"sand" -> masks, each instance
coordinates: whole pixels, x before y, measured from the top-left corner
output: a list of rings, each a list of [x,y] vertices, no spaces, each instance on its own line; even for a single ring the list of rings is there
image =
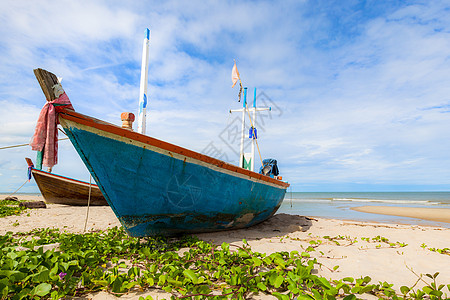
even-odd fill
[[[280,251],[302,251],[307,248],[312,240],[321,241],[312,254],[321,265],[316,270],[319,275],[329,279],[341,279],[348,276],[356,278],[370,276],[373,283],[386,282],[393,284],[396,290],[405,285],[410,287],[416,283],[420,274],[440,272],[437,281],[441,284],[450,284],[450,256],[432,251],[428,248],[450,248],[450,229],[446,228],[414,225],[385,224],[337,220],[282,214],[278,214],[261,224],[245,229],[202,234],[196,235],[201,239],[219,244],[225,242],[241,246],[245,238],[254,251],[269,253]],[[22,215],[0,218],[0,234],[10,231],[17,232],[26,232],[35,228],[54,227],[71,232],[83,232],[87,208],[51,204],[45,209],[33,209]],[[120,225],[110,207],[90,207],[87,230],[97,230]],[[120,298],[123,299],[136,299],[140,296],[151,295],[156,299],[170,298],[163,291],[148,291],[142,294],[131,293]],[[116,299],[111,295],[104,292],[79,299]],[[376,240],[377,236],[387,238],[394,246]],[[252,299],[276,299],[271,296],[257,296]],[[43,200],[39,197],[19,196],[24,199]],[[337,238],[338,245],[325,236]],[[336,271],[332,271],[335,266],[340,266]],[[364,299],[370,299],[369,296],[364,295]],[[424,286],[420,281],[417,286]],[[400,244],[407,244],[403,248]]]
[[[441,222],[450,223],[450,209],[442,208],[426,208],[404,207],[378,206],[362,206],[352,208],[353,210],[361,212],[378,214],[398,216],[405,217],[415,218],[433,221]]]

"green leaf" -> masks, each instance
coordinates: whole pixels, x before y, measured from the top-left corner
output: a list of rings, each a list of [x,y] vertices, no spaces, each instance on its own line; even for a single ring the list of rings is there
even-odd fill
[[[353,294],[347,296],[342,300],[355,300],[358,298]]]
[[[148,286],[152,286],[150,287],[154,286],[154,279],[151,277],[146,278],[145,281],[150,285]]]
[[[278,275],[276,279],[275,278],[274,286],[275,288],[279,288],[283,283],[284,281],[284,277],[282,275]]]
[[[402,286],[401,285],[400,290],[403,295],[406,295],[410,290],[410,288],[406,286]]]
[[[260,282],[257,284],[258,289],[262,290],[263,291],[267,290],[267,287],[264,283]]]
[[[284,294],[282,294],[278,292],[275,292],[271,294],[276,297],[279,300],[289,300],[289,296]]]
[[[229,250],[229,244],[224,242],[223,242],[221,246],[222,250],[226,252],[230,251]]]
[[[13,282],[20,281],[23,279],[27,276],[27,274],[19,271],[13,270],[0,270],[0,277],[4,276],[5,277],[10,278],[10,281]]]
[[[321,286],[326,288],[328,289],[332,288],[331,284],[329,282],[326,278],[320,277],[318,277],[318,281],[319,281]]]
[[[321,294],[318,290],[314,289],[312,289],[312,292],[314,296],[314,299],[323,299],[322,295]]]
[[[252,259],[254,266],[261,266],[262,262],[263,262],[260,258],[256,257],[252,257]]]
[[[170,286],[164,286],[166,287],[161,288],[168,293],[170,293],[172,291],[172,287]]]
[[[125,280],[121,277],[117,277],[113,282],[112,285],[112,289],[111,287],[112,292],[121,292],[125,290],[125,287],[123,285],[123,280]]]
[[[45,282],[49,280],[49,276],[50,270],[46,269],[38,273],[33,276],[33,281],[36,282]]]
[[[106,280],[93,280],[93,283],[100,286],[108,286],[108,281]]]
[[[159,286],[163,286],[165,283],[167,279],[167,275],[165,274],[159,276],[158,284]]]
[[[38,296],[42,297],[48,294],[50,291],[52,287],[51,284],[47,283],[41,283],[32,290],[31,293],[34,296]]]
[[[183,274],[188,278],[189,278],[192,283],[197,284],[198,282],[198,278],[194,271],[190,269],[187,269],[183,271]]]
[[[441,297],[443,293],[442,291],[434,290],[429,293],[431,296],[437,296],[440,300],[440,296]]]
[[[2,299],[6,299],[7,294],[8,296],[8,290],[9,292],[8,286],[2,286],[4,287],[0,287],[0,292],[1,292],[0,294],[2,298]]]

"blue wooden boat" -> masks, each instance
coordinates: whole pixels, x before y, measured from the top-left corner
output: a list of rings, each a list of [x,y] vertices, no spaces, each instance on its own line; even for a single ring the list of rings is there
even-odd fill
[[[275,178],[247,170],[199,153],[144,135],[122,128],[68,109],[62,109],[59,115],[59,121],[86,166],[94,178],[107,201],[129,235],[136,237],[159,235],[174,235],[182,233],[198,233],[249,227],[265,220],[274,214],[281,204],[289,184]]]

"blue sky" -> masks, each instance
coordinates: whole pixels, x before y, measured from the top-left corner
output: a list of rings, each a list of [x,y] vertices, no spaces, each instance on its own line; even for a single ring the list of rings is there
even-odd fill
[[[30,142],[40,109],[46,101],[33,74],[33,68],[44,68],[63,78],[62,84],[77,111],[120,125],[120,112],[137,112],[143,37],[147,27],[151,30],[147,126],[148,135],[203,153],[216,149],[214,155],[233,163],[238,161],[232,131],[240,115],[227,113],[231,109],[238,109],[237,88],[231,89],[231,69],[235,58],[244,86],[248,87],[251,100],[256,87],[260,105],[272,105],[272,112],[261,113],[258,120],[259,142],[263,158],[277,158],[283,178],[290,182],[294,191],[401,191],[450,190],[450,53],[450,4],[446,1],[132,1],[0,1],[0,147]],[[26,156],[35,158],[35,153],[28,147],[0,150],[0,192],[12,192],[26,180]],[[59,163],[54,169],[55,173],[89,181],[88,173],[69,141],[60,141]],[[23,192],[38,192],[36,185],[32,182],[24,185]]]

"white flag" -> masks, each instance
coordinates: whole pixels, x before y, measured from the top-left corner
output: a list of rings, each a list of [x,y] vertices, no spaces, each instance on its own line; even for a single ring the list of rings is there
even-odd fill
[[[240,78],[238,70],[236,64],[236,62],[234,62],[234,66],[233,67],[231,76],[233,84],[232,87],[232,89]]]

